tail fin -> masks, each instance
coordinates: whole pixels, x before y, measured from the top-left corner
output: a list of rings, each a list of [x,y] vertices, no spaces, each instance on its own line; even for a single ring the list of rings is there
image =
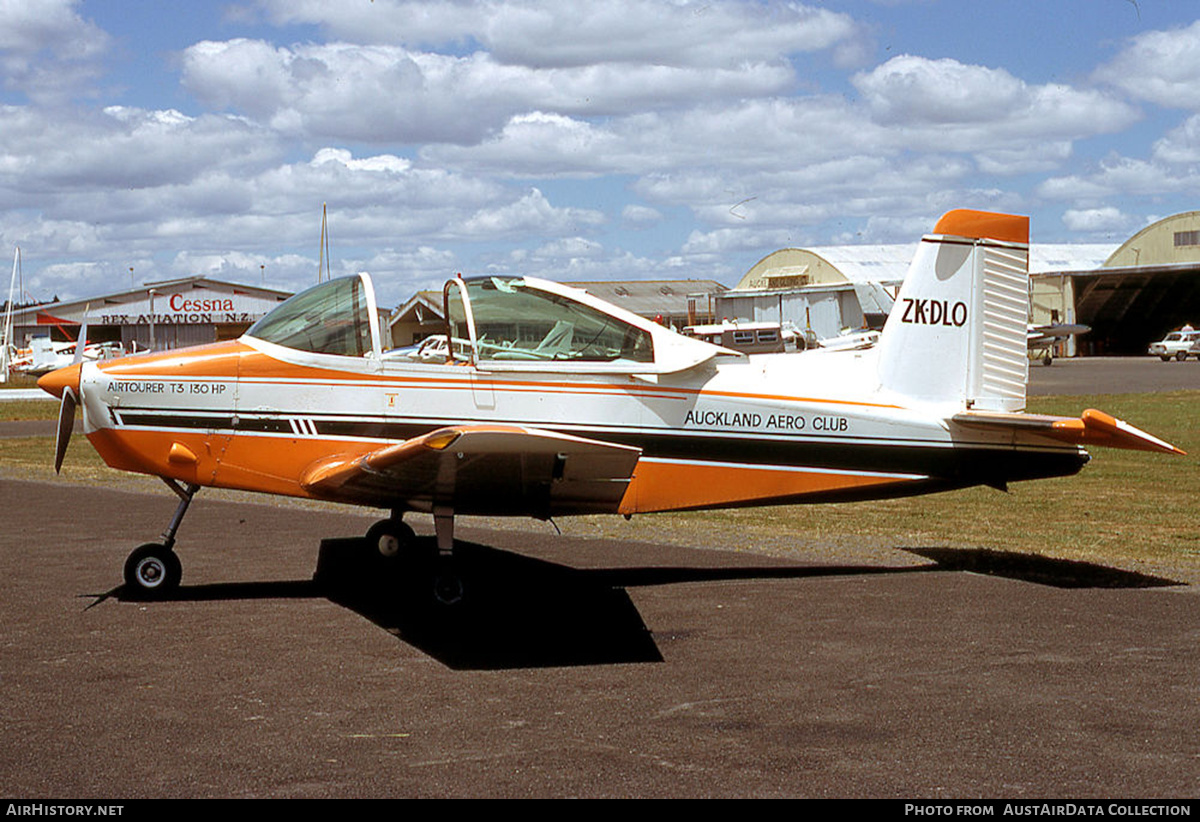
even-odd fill
[[[879,376],[882,387],[919,400],[960,402],[964,408],[999,411],[1023,410],[1028,372],[1027,331],[1029,308],[1028,271],[1028,217],[957,209],[942,216],[931,235],[924,236],[884,328],[880,342]]]

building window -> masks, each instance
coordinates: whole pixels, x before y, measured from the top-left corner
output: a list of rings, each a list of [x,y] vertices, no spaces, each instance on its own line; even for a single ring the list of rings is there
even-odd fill
[[[1195,230],[1191,231],[1174,232],[1174,247],[1195,246],[1200,245],[1200,230]]]

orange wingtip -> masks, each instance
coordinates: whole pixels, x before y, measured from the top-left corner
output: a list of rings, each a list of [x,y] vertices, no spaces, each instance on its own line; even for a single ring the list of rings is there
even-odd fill
[[[934,234],[946,235],[979,239],[991,239],[1007,242],[1029,244],[1029,220],[1027,216],[959,209],[948,212],[941,217],[934,229]]]
[[[1086,409],[1079,419],[1058,420],[1052,425],[1055,431],[1064,435],[1064,439],[1082,444],[1092,444],[1111,447],[1186,455],[1186,452],[1123,421],[1096,409]]]

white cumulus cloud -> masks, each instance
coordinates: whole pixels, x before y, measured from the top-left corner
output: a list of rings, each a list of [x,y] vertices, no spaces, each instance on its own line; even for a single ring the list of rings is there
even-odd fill
[[[1120,88],[1132,97],[1153,102],[1164,107],[1200,110],[1200,85],[1195,81],[1200,74],[1200,20],[1188,26],[1164,31],[1149,31],[1133,37],[1115,59],[1097,70],[1096,77]]]
[[[106,32],[79,15],[79,0],[40,0],[36,2],[0,1],[0,71],[6,88],[22,91],[33,100],[47,103],[60,102],[65,96],[80,91],[84,82],[95,79],[100,69],[99,60],[111,46],[111,39]]]
[[[1099,232],[1124,230],[1130,227],[1135,221],[1115,207],[1109,206],[1100,208],[1084,209],[1067,209],[1063,215],[1063,222],[1071,231],[1092,232]]]
[[[772,62],[792,53],[855,48],[863,39],[862,26],[847,14],[785,0],[608,0],[567,4],[550,0],[376,0],[370,3],[331,5],[320,0],[260,0],[259,5],[278,23],[318,24],[336,39],[365,44],[402,44],[413,48],[475,43],[504,63],[542,68],[582,67],[609,64],[734,68],[750,62]]]

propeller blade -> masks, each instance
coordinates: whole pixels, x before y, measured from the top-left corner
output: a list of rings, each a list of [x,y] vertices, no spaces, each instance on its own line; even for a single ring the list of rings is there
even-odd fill
[[[59,474],[73,429],[77,400],[74,390],[68,386],[63,389],[56,440],[55,471]]]
[[[85,311],[84,316],[79,333],[76,340],[75,351],[73,360],[73,364],[78,364],[83,360],[85,347],[87,343],[88,323],[88,319],[90,311],[90,302],[85,307]],[[60,430],[61,428],[61,419],[60,421]]]

